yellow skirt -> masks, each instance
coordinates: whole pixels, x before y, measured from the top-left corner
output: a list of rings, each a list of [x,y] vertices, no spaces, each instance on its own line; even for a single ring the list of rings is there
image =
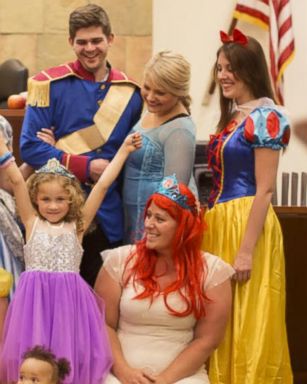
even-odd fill
[[[12,279],[12,274],[6,271],[5,269],[1,268],[0,269],[0,298],[6,297],[10,294],[9,293],[12,286],[13,278]]]
[[[285,320],[285,270],[282,234],[279,222],[271,205],[270,206],[261,236],[258,241],[253,257],[253,264],[250,281],[242,284],[234,283],[233,288],[233,310],[223,341],[210,359],[209,377],[211,384],[292,384],[293,380],[288,347]],[[208,229],[204,238],[203,249],[211,253],[219,256],[225,261],[232,264],[240,245],[245,229],[250,209],[253,201],[253,197],[244,197],[215,205],[211,210],[207,211],[205,217],[208,225]]]

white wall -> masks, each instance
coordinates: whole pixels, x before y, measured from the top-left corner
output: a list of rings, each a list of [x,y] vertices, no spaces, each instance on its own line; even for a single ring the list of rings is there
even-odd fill
[[[219,30],[227,30],[232,18],[232,13],[236,0],[153,0],[153,51],[157,52],[164,49],[170,49],[180,52],[185,55],[192,65],[191,93],[193,101],[192,114],[197,126],[197,139],[207,139],[210,133],[214,131],[219,112],[217,91],[206,106],[202,106],[202,101],[206,90],[209,84],[210,74],[215,58],[216,51],[220,45],[219,36]],[[291,117],[292,127],[297,122],[304,120],[307,125],[307,42],[305,28],[307,21],[307,1],[299,0],[292,0],[291,4],[295,36],[296,52],[294,59],[286,69],[284,90],[285,98],[285,105]],[[307,172],[307,146],[300,141],[296,136],[292,134],[290,145],[281,159],[278,180],[280,193],[280,186],[281,172]],[[246,33],[255,37],[261,42],[267,54],[268,50],[268,33],[260,28],[240,21],[237,26]]]

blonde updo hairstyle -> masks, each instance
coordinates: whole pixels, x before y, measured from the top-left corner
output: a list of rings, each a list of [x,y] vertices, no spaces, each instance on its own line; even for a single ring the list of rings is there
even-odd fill
[[[77,232],[83,232],[83,219],[82,208],[84,204],[85,200],[85,196],[83,191],[79,182],[76,178],[70,178],[62,175],[49,173],[33,173],[27,181],[27,184],[32,205],[39,215],[37,203],[37,196],[39,188],[41,184],[54,181],[58,182],[61,187],[66,191],[69,197],[69,202],[70,206],[67,214],[64,219],[67,222],[71,222],[75,221],[76,223]]]
[[[190,73],[191,71],[190,64],[181,54],[168,51],[161,51],[152,57],[146,65],[144,72],[144,80],[148,80],[156,87],[166,92],[178,97],[181,102],[190,115],[190,110],[191,98],[189,93],[190,87]]]

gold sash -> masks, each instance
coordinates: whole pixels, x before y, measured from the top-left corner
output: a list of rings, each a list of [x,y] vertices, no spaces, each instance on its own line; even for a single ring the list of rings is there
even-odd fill
[[[80,129],[59,139],[56,144],[56,148],[60,149],[69,154],[77,155],[94,150],[102,146],[108,139],[124,111],[129,101],[135,90],[135,86],[132,84],[123,83],[121,84],[116,84],[111,86],[107,94],[100,107],[93,118],[95,124],[85,128]]]

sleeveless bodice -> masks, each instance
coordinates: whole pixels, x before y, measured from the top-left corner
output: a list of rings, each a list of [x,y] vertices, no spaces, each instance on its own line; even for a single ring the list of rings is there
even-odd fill
[[[59,225],[53,225],[38,218],[35,223],[30,239],[24,247],[24,254],[27,271],[31,270],[35,270],[53,272],[74,272],[78,273],[83,250],[78,240],[74,223],[63,223]]]

